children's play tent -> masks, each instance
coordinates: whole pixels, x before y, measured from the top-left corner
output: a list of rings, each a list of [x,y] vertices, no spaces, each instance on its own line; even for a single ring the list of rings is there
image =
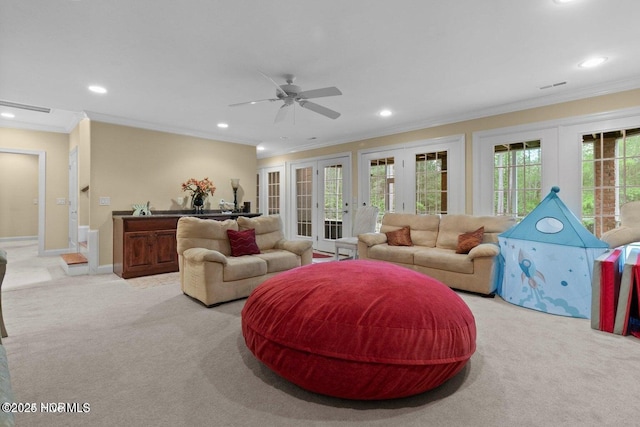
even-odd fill
[[[507,302],[544,312],[571,317],[589,318],[591,311],[591,294],[592,270],[595,259],[608,249],[608,245],[589,232],[558,197],[559,187],[554,187],[541,203],[517,225],[499,235],[499,241],[504,269],[501,282],[498,287],[498,294]]]

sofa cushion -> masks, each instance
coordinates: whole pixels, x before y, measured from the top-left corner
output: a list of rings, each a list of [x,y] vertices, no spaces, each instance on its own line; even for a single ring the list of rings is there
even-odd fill
[[[256,241],[261,252],[271,249],[273,249],[277,242],[285,238],[282,228],[281,216],[277,215],[268,215],[253,218],[239,217],[237,219],[239,230],[255,229]]]
[[[411,239],[410,228],[407,226],[401,228],[397,230],[391,231],[385,233],[387,237],[387,242],[389,246],[414,246]]]
[[[472,232],[460,234],[458,237],[458,244],[456,249],[456,253],[461,254],[467,254],[472,249],[482,243],[483,239],[484,231],[484,227],[481,227],[476,230]]]
[[[255,229],[248,229],[240,231],[231,230],[227,230],[227,232],[231,248],[231,254],[235,257],[246,255],[260,254],[260,250],[256,244]]]
[[[267,262],[256,255],[246,255],[248,256],[234,257],[229,257],[227,263],[223,268],[223,279],[225,282],[238,280],[260,276],[267,274]]]
[[[294,253],[284,250],[272,249],[274,250],[268,250],[255,256],[264,260],[267,264],[267,273],[271,273],[283,271],[298,267],[301,265],[300,257]]]
[[[414,265],[460,273],[467,274],[474,274],[474,267],[473,260],[465,254],[456,254],[454,250],[438,248],[431,248],[418,251],[413,255],[413,261]]]
[[[435,247],[456,250],[458,242],[458,235],[476,230],[480,227],[484,226],[483,243],[498,243],[498,234],[507,230],[516,223],[515,218],[504,216],[482,216],[460,215],[443,215],[440,220],[440,225],[437,239]]]
[[[178,254],[182,254],[186,250],[192,248],[203,248],[211,250],[215,250],[227,256],[231,256],[231,249],[227,233],[227,230],[238,230],[238,224],[232,219],[221,221],[191,217],[181,217],[178,221],[176,233],[177,245],[177,250]]]
[[[413,264],[413,254],[420,250],[424,250],[424,248],[416,246],[390,246],[385,243],[384,244],[380,244],[370,247],[368,251],[368,258],[396,263]]]
[[[385,233],[389,231],[393,231],[401,228],[407,226],[411,229],[411,239],[414,245],[419,246],[434,247],[436,243],[440,218],[436,215],[422,215],[402,213],[386,213],[382,220],[381,233]]]

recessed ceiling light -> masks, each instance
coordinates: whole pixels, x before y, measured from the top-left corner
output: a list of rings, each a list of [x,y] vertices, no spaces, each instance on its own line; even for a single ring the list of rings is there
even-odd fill
[[[555,3],[562,4],[569,3],[575,0],[554,0]]]
[[[0,116],[10,119],[15,118],[15,115],[13,113],[7,112],[2,112],[4,113],[0,113]]]
[[[606,57],[594,57],[581,62],[579,65],[580,68],[591,68],[596,67],[604,63],[607,59]]]
[[[230,126],[226,123],[219,123],[216,125],[220,128],[227,128]]]
[[[388,109],[384,109],[380,111],[379,114],[382,117],[388,117],[392,115],[392,111]]]
[[[92,85],[88,87],[89,90],[95,93],[101,94],[105,94],[107,93],[107,89],[101,86],[96,85]]]
[[[257,146],[257,151],[264,151],[265,149],[265,147],[263,146]]]

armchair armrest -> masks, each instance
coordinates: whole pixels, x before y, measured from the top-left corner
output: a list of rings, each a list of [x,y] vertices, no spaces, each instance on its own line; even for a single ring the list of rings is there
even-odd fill
[[[189,248],[182,253],[183,257],[191,261],[200,262],[217,262],[226,265],[228,261],[226,256],[220,252],[215,250],[211,250],[203,248]]]
[[[500,252],[500,248],[498,244],[492,243],[482,243],[475,247],[468,253],[468,257],[471,259],[482,257],[490,257],[497,256]]]
[[[286,250],[295,254],[301,256],[307,251],[311,250],[313,243],[309,240],[281,240],[276,243],[274,247],[277,249],[281,249]]]
[[[640,228],[635,228],[624,226],[620,226],[616,228],[603,233],[600,239],[606,243],[612,248],[625,245],[634,242],[640,241]]]
[[[386,234],[382,233],[365,233],[358,235],[358,240],[364,243],[369,247],[379,244],[387,243],[387,238]]]

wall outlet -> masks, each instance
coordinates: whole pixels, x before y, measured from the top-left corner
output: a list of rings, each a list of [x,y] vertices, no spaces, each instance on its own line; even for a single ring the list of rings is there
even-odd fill
[[[110,197],[99,197],[99,205],[102,206],[106,206],[110,205],[111,202]]]
[[[66,205],[66,198],[57,198],[56,200],[56,204],[59,205]]]
[[[176,200],[178,205],[182,205],[184,202],[184,198],[182,197],[177,197],[177,199]]]
[[[33,204],[36,205],[38,204],[38,199],[36,198],[33,199]]]

